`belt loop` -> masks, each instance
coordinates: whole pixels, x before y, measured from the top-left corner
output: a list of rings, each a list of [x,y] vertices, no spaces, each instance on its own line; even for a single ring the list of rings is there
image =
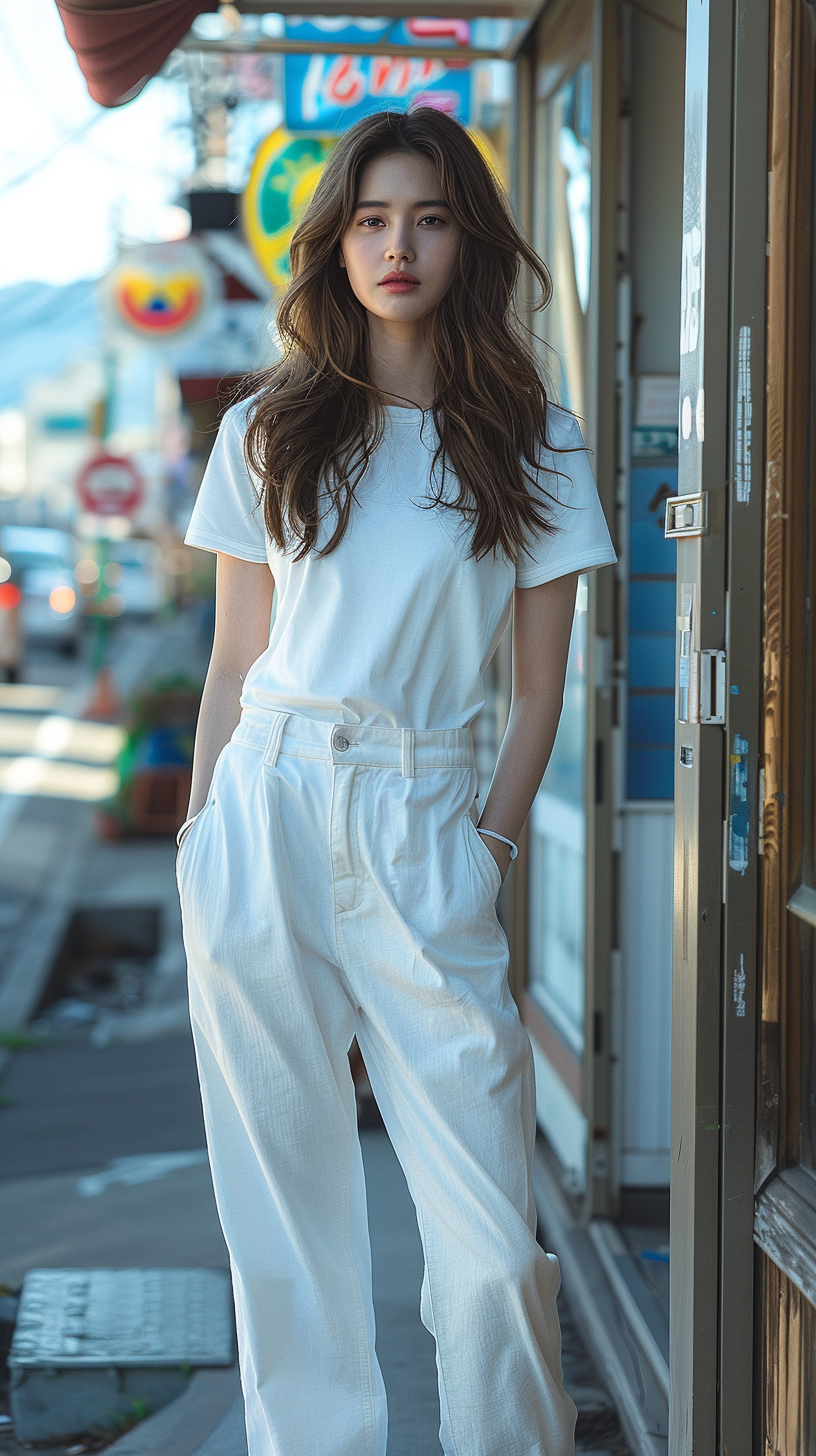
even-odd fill
[[[265,765],[276,766],[280,750],[284,730],[287,722],[292,715],[287,712],[275,713],[267,743],[263,761]]]
[[[402,761],[401,772],[403,778],[411,778],[415,776],[415,730],[403,728],[401,732],[402,736]]]

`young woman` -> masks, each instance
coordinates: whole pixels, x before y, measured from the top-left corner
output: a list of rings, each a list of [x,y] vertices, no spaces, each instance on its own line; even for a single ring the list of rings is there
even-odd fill
[[[519,266],[526,263],[548,295],[548,273],[518,233],[490,171],[466,132],[443,113],[381,113],[356,125],[336,145],[292,244],[292,282],[277,315],[284,357],[223,422],[185,539],[218,554],[217,625],[197,736],[192,796],[178,861],[195,1040],[216,1198],[231,1258],[250,1456],[386,1456],[386,1397],[376,1357],[364,1181],[347,1050],[355,1035],[415,1203],[426,1263],[420,1315],[436,1341],[445,1456],[566,1456],[573,1448],[574,1408],[561,1383],[557,1261],[537,1246],[530,1174],[535,1122],[532,1052],[507,985],[508,947],[493,905],[549,756],[559,721],[577,574],[615,559],[576,422],[548,401],[512,304]],[[490,792],[479,816],[470,723],[484,703],[483,673],[507,623],[513,601],[513,704]]]

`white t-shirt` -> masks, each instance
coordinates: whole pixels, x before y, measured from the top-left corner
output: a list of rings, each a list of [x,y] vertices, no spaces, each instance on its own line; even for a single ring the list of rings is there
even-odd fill
[[[469,529],[460,513],[426,504],[436,436],[431,417],[414,408],[388,406],[384,437],[360,482],[345,536],[331,553],[320,558],[313,550],[297,563],[268,538],[255,484],[247,470],[242,449],[248,401],[226,413],[203,479],[185,539],[187,544],[257,562],[268,562],[277,586],[277,607],[268,647],[246,675],[241,704],[282,709],[326,721],[428,729],[465,727],[485,703],[483,675],[507,623],[514,586],[529,587],[616,561],[586,452],[542,456],[542,466],[559,472],[542,476],[542,483],[559,504],[552,504],[557,531],[531,540],[516,566],[500,549],[477,560],[467,554]],[[552,406],[548,413],[548,439],[557,446],[583,445],[575,418]],[[332,523],[327,513],[320,525],[318,545],[327,541]]]

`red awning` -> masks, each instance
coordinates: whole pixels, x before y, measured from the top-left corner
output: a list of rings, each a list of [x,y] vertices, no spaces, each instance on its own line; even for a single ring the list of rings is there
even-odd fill
[[[141,0],[140,4],[125,0],[95,0],[56,0],[69,43],[76,55],[92,98],[103,106],[112,107],[131,99],[160,68],[172,50],[187,32],[197,14],[218,10],[218,0]]]

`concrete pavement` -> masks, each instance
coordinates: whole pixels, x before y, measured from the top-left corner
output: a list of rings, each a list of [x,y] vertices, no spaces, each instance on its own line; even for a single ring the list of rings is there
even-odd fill
[[[384,1131],[364,1130],[361,1135],[368,1190],[378,1349],[389,1400],[389,1456],[441,1456],[433,1340],[421,1324],[418,1312],[422,1270],[422,1255],[413,1207],[400,1169]],[[205,1372],[195,1377],[185,1397],[124,1437],[110,1449],[119,1456],[247,1456],[242,1407],[238,1389],[226,1410],[220,1408],[229,1392],[228,1378],[213,1378],[216,1372]],[[203,1440],[199,1437],[202,1408],[206,1407],[213,1423]]]
[[[100,1049],[80,1040],[19,1054],[7,1085],[15,1101],[4,1113],[19,1176],[0,1181],[0,1223],[8,1232],[0,1256],[0,1281],[17,1288],[27,1267],[227,1265],[205,1159],[189,1038],[174,1035]],[[361,1133],[367,1178],[379,1351],[388,1393],[390,1418],[389,1456],[440,1456],[434,1349],[418,1315],[422,1260],[414,1210],[399,1166],[384,1132],[372,1129]],[[235,1371],[199,1373],[185,1396],[129,1433],[110,1449],[125,1456],[246,1456]],[[579,1452],[626,1456],[610,1399],[599,1383],[566,1308],[562,1308],[565,1370],[569,1387],[583,1415]],[[61,1108],[58,1136],[41,1136],[49,1106]],[[37,1158],[26,1150],[26,1129],[41,1150],[42,1172],[30,1171]],[[0,1453],[20,1452],[0,1434]],[[75,1168],[67,1168],[74,1147]]]
[[[11,816],[0,839],[0,953],[6,976],[0,983],[0,1004],[19,1004],[21,1021],[36,1003],[59,939],[58,928],[72,912],[153,907],[159,928],[158,954],[146,969],[138,1009],[104,1011],[91,1027],[52,1037],[7,1055],[0,1120],[4,1157],[0,1173],[0,1280],[14,1290],[31,1267],[228,1265],[211,1189],[185,998],[185,969],[174,874],[174,847],[169,840],[99,843],[94,836],[91,807],[64,800],[30,798]],[[418,1319],[422,1259],[414,1211],[399,1165],[382,1130],[366,1129],[362,1134],[369,1197],[378,1345],[390,1401],[389,1456],[440,1456],[434,1344]],[[245,1456],[245,1443],[236,1371],[198,1373],[184,1396],[108,1448],[118,1456]],[[598,1456],[628,1456],[611,1406],[565,1308],[562,1312],[566,1379],[581,1412],[578,1450]],[[130,650],[130,686],[146,670],[172,671],[189,658],[188,628],[179,623],[135,635]],[[0,1456],[23,1456],[9,1429],[0,1425]],[[48,1448],[54,1456],[85,1443]]]

